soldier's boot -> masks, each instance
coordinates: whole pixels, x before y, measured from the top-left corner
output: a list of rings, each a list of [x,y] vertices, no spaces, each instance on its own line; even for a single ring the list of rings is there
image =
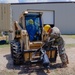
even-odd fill
[[[61,66],[62,68],[66,68],[67,66],[67,62],[63,62]]]
[[[47,73],[50,73],[50,69],[47,69]]]
[[[67,64],[69,64],[68,56],[66,54]]]
[[[68,57],[66,54],[64,54],[60,55],[60,56],[62,63],[61,67],[63,68],[67,67],[67,64],[69,64]]]

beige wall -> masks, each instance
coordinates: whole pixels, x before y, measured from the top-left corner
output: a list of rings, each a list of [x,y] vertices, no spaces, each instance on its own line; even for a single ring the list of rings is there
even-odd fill
[[[10,4],[0,4],[0,31],[9,31],[12,24],[12,21],[11,14],[12,16],[10,8]]]

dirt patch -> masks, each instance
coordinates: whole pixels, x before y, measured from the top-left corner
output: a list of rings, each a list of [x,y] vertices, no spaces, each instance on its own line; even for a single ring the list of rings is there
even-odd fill
[[[0,75],[30,75],[28,74],[33,75],[46,75],[48,74],[46,72],[46,70],[39,68],[40,69],[35,68],[29,71],[29,69],[26,69],[24,65],[19,66],[15,66],[13,65],[10,53],[10,47],[6,47],[4,48],[0,48]],[[69,59],[69,63],[67,68],[60,68],[59,66],[61,63],[61,61],[58,55],[57,59],[57,63],[53,64],[50,69],[51,71],[51,73],[49,74],[48,75],[71,75],[75,75],[75,57],[74,59],[75,55],[74,52],[75,54],[75,47],[71,48],[67,48],[66,51],[68,55]]]

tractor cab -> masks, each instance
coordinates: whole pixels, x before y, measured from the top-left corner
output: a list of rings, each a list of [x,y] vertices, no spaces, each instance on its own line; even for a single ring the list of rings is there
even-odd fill
[[[25,18],[25,26],[28,33],[30,42],[42,41],[42,27],[41,14],[39,13],[29,13],[24,16]]]
[[[42,17],[42,12],[26,12],[26,10],[23,14],[22,18],[21,17],[21,21],[22,19],[23,17],[23,21],[22,21],[23,25],[23,29],[25,29],[27,31],[29,40],[27,41],[29,42],[28,46],[29,48],[27,49],[37,49],[41,47],[42,46],[43,36],[43,30]],[[27,43],[26,41],[25,43]]]

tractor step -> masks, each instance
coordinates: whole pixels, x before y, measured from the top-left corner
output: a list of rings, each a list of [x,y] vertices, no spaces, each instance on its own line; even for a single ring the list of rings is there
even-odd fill
[[[39,59],[41,57],[39,56],[34,56],[36,57],[32,57],[32,59]]]
[[[39,60],[32,60],[31,62],[32,64],[37,63],[42,61]]]

